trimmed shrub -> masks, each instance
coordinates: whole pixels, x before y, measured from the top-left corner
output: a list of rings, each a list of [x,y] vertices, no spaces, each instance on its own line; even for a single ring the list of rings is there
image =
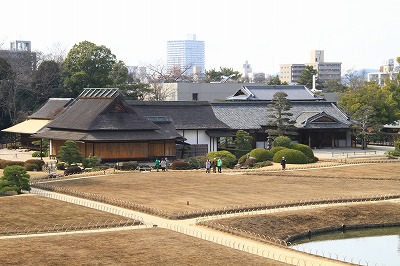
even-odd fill
[[[174,161],[171,165],[171,169],[174,170],[187,170],[191,169],[191,167],[189,163],[184,161]]]
[[[40,151],[36,151],[32,153],[32,157],[41,157],[40,155]],[[46,157],[48,156],[48,152],[46,151],[44,152],[42,152],[42,157]]]
[[[311,148],[307,145],[296,143],[297,144],[293,144],[289,147],[292,149],[298,150],[300,151],[308,157],[306,158],[312,159],[314,158],[314,154]]]
[[[280,146],[284,147],[289,148],[291,144],[291,139],[289,137],[285,136],[279,136],[274,139],[274,147],[279,146]]]
[[[66,168],[65,167],[65,163],[61,162],[62,163],[57,163],[56,166],[57,170],[65,170]]]
[[[271,158],[273,158],[276,152],[280,151],[281,150],[286,149],[286,147],[279,146],[275,146],[277,147],[274,147],[269,150]]]
[[[400,150],[389,150],[391,151],[386,151],[385,154],[390,158],[396,158],[400,157]]]
[[[263,148],[255,148],[257,149],[253,149],[250,153],[250,156],[256,158],[257,162],[261,162],[266,161],[270,158],[271,155],[269,151]]]
[[[121,166],[118,168],[121,170],[127,171],[130,170],[134,170],[138,168],[139,164],[136,162],[123,162]]]
[[[285,157],[287,163],[290,164],[307,164],[308,162],[306,155],[304,154],[300,151],[292,149],[284,149],[275,153],[273,160],[274,162],[279,163],[281,162],[282,157]]]
[[[193,156],[195,157],[190,157],[185,160],[185,161],[189,163],[191,168],[194,169],[200,169],[205,167],[205,163],[207,159],[206,156]]]
[[[0,163],[0,168],[3,169],[8,166],[11,166],[15,165],[24,166],[24,162],[20,161],[13,161],[5,160],[1,160]]]
[[[93,157],[84,158],[82,161],[82,166],[85,168],[93,168],[97,166],[101,163],[102,159],[100,157],[92,156]]]
[[[78,166],[74,165],[69,167],[64,171],[64,175],[78,174],[82,172],[82,169]]]
[[[396,141],[395,140],[394,145],[396,151],[400,151],[400,141]]]
[[[24,166],[25,171],[38,171],[42,169],[36,164],[34,163],[25,163]]]
[[[43,160],[37,159],[32,159],[25,161],[25,165],[28,164],[35,164],[39,166],[39,169],[43,169],[42,168],[45,163]]]
[[[237,160],[237,158],[231,153],[227,151],[218,151],[214,152],[210,152],[205,156],[212,161],[213,161],[214,158],[221,158],[223,167],[231,168],[236,164]]]
[[[261,162],[257,162],[254,166],[254,168],[259,168],[273,165],[274,164],[270,161],[263,161]]]

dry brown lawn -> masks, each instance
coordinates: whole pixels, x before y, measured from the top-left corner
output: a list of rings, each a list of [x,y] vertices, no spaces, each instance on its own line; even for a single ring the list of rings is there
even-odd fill
[[[87,224],[90,222],[101,222],[117,220],[118,221],[127,219],[123,217],[89,208],[56,200],[35,195],[30,195],[25,195],[12,196],[4,197],[0,197],[0,213],[2,214],[0,217],[0,233],[6,229],[18,228],[22,230],[26,228],[34,229],[36,227],[42,228],[45,226],[64,225],[62,224],[71,225]]]
[[[202,171],[172,171],[166,172],[128,173],[56,182],[50,184],[88,193],[101,195],[172,212],[178,212],[259,204],[270,204],[283,201],[294,201],[338,197],[365,197],[386,194],[399,194],[400,179],[390,179],[376,180],[367,178],[380,174],[381,177],[393,177],[395,173],[400,172],[400,163],[392,164],[371,164],[310,170],[303,170],[280,172],[267,172],[254,174],[244,174],[236,172],[217,174],[206,174]],[[344,178],[347,176],[360,177],[358,178]],[[330,175],[335,178],[326,178]]]
[[[223,219],[214,222],[227,226],[252,232],[257,234],[274,237],[280,239],[285,239],[289,236],[317,229],[331,227],[339,227],[343,225],[379,224],[400,223],[400,203],[370,203],[368,204],[361,204],[322,208],[281,212],[262,215],[258,215]]]
[[[223,266],[230,265],[268,265],[277,266],[286,264],[266,259],[210,242],[163,229],[152,228],[149,229],[87,234],[62,235],[58,236],[11,239],[0,240],[1,265],[129,265],[219,265]]]

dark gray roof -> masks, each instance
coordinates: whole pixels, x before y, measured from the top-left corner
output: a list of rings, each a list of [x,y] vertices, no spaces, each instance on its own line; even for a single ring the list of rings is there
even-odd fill
[[[216,117],[235,130],[242,129],[260,129],[265,126],[270,119],[268,115],[270,111],[268,111],[268,103],[264,101],[256,101],[228,102],[216,102],[210,103],[213,109]],[[348,116],[340,109],[335,104],[323,101],[310,101],[308,102],[292,102],[292,107],[289,111],[293,114],[292,119],[296,121],[296,126],[299,128],[349,128],[351,123]],[[328,117],[333,118],[336,122],[327,123],[319,122],[318,123],[314,122],[317,114],[323,114]],[[314,120],[310,119],[314,116]]]
[[[306,87],[302,85],[265,85],[263,86],[244,86],[233,95],[227,98],[227,100],[265,100],[269,101],[273,99],[273,95],[277,92],[285,92],[288,96],[287,98],[292,101],[316,101],[323,100],[323,97],[317,95],[312,92]]]
[[[40,109],[33,114],[28,117],[30,119],[46,119],[50,120],[52,119],[62,111],[73,99],[74,98],[50,98]]]
[[[141,115],[146,117],[165,116],[171,117],[177,130],[202,129],[228,129],[229,127],[224,123],[217,119],[209,102],[203,101],[127,101],[136,112]]]
[[[50,128],[91,131],[100,130],[154,130],[159,129],[159,127],[147,119],[136,113],[125,101],[120,95],[114,98],[78,98],[53,120],[46,126]]]

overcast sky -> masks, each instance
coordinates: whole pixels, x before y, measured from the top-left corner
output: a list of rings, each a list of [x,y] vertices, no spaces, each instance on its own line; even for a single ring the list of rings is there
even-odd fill
[[[0,8],[0,43],[3,49],[9,49],[9,41],[18,40],[32,41],[32,50],[49,51],[58,43],[68,51],[73,45],[85,40],[110,48],[113,54],[128,65],[144,65],[157,62],[166,63],[166,41],[186,39],[186,34],[196,34],[198,40],[205,41],[206,70],[229,67],[242,72],[242,65],[247,59],[255,71],[264,72],[268,74],[279,72],[279,64],[308,62],[310,50],[324,50],[326,62],[342,62],[342,71],[353,68],[357,69],[368,68],[378,69],[383,60],[400,56],[400,21],[399,16],[400,0],[248,0],[244,1],[206,0],[199,1],[179,0],[20,0],[16,1],[2,1]]]

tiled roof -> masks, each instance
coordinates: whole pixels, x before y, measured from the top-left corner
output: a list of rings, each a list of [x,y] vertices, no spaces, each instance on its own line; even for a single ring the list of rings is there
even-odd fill
[[[71,102],[72,102],[73,98],[50,98],[40,109],[33,114],[28,117],[30,119],[45,119],[50,120],[54,118],[57,115]]]
[[[211,105],[217,118],[235,130],[242,129],[260,129],[267,124],[267,121],[270,121],[268,108],[268,104],[264,101],[244,101],[242,102],[213,102]],[[332,128],[333,125],[336,128],[348,128],[351,124],[347,115],[335,105],[331,103],[322,101],[315,101],[313,102],[292,102],[292,107],[289,111],[293,114],[292,119],[294,120],[298,120],[297,127],[303,127],[300,120],[305,120],[312,116],[323,112],[336,120],[338,124],[332,123],[324,123],[306,124],[307,128]]]
[[[313,93],[306,87],[302,85],[265,85],[263,86],[244,86],[233,95],[227,98],[227,100],[263,100],[270,101],[273,99],[273,95],[277,92],[284,92],[288,95],[287,99],[294,101],[320,101],[324,98]]]
[[[131,101],[127,101],[136,112],[141,115],[146,117],[165,116],[171,117],[177,130],[202,129],[228,129],[229,127],[221,121],[217,119],[209,102],[203,101]]]

